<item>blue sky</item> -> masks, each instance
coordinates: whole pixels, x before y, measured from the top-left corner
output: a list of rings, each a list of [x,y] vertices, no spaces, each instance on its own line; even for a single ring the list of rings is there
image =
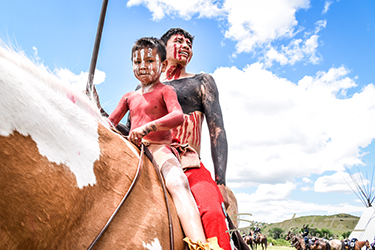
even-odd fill
[[[346,0],[266,0],[262,1],[250,0],[202,1],[132,0],[128,1],[110,0],[108,7],[95,78],[101,102],[107,112],[113,111],[122,95],[133,90],[137,83],[132,71],[130,60],[131,47],[138,38],[145,36],[159,37],[171,27],[182,27],[195,36],[193,47],[194,55],[187,71],[194,73],[205,72],[213,75],[218,86],[229,144],[229,155],[227,182],[237,196],[240,212],[253,214],[250,220],[274,222],[302,215],[346,213],[360,215],[364,207],[350,189],[344,178],[349,178],[344,167],[349,167],[354,174],[359,171],[370,174],[375,163],[375,150],[375,89],[374,85],[375,31],[375,2],[371,0],[352,1]],[[58,76],[74,84],[85,84],[90,63],[102,1],[96,0],[80,0],[50,1],[44,0],[26,1],[2,1],[0,11],[0,38],[23,51],[35,61],[47,67]],[[203,143],[202,159],[211,171],[209,144],[206,139]]]

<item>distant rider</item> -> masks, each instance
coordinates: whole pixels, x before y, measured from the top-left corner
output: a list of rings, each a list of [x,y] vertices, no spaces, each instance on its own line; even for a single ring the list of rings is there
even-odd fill
[[[302,236],[304,240],[306,248],[310,248],[309,240],[308,233],[309,235],[309,230],[307,225],[303,225],[304,232],[303,232]]]
[[[257,240],[259,237],[260,232],[261,234],[261,228],[257,226],[256,225],[254,232],[254,238],[253,236],[254,240]]]

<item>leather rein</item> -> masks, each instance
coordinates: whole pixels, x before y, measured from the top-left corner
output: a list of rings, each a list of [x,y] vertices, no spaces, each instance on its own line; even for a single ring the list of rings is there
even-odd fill
[[[170,249],[173,250],[174,248],[174,237],[172,220],[171,216],[170,209],[166,187],[158,166],[152,154],[142,142],[140,149],[141,150],[140,155],[140,159],[138,165],[136,174],[133,180],[131,185],[127,191],[123,198],[115,210],[110,217],[105,225],[90,245],[87,249],[91,250],[103,234],[123,204],[128,197],[139,178],[140,173],[142,169],[143,163],[143,159],[144,153],[148,157],[152,164],[158,176],[159,181],[162,187],[167,208],[169,225],[170,239]]]

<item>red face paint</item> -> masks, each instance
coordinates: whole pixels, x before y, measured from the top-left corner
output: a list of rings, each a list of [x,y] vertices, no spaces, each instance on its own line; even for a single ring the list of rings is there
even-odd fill
[[[181,73],[182,67],[181,65],[176,65],[178,66],[172,66],[167,70],[166,75],[166,79],[169,80],[174,80],[179,78]]]
[[[167,44],[167,54],[170,53],[171,57],[173,52],[173,58],[176,60],[181,61],[186,60],[187,64],[191,59],[192,55],[192,47],[190,39],[186,38],[183,35],[177,34],[169,40]]]

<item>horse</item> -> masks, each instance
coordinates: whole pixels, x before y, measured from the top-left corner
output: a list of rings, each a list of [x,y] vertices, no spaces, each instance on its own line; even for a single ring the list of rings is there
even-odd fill
[[[366,249],[372,248],[370,246],[370,244],[368,240],[363,240],[365,241],[357,241],[356,240],[355,245],[353,250],[361,250],[362,248],[362,247],[366,246]]]
[[[231,216],[232,221],[235,227],[238,228],[239,224],[237,220],[235,219],[237,219],[236,215],[239,213],[238,208],[238,206],[236,198],[232,190],[227,186],[225,186],[226,191],[228,195],[229,203],[229,205],[227,209],[227,213]]]
[[[315,239],[317,240],[314,240],[312,245],[310,247],[311,250],[331,250],[331,247],[328,241],[327,243],[325,240],[319,239]]]
[[[289,231],[286,237],[285,238],[286,240],[290,240],[292,245],[298,250],[302,249],[305,250],[306,248],[304,239],[300,237],[295,235],[296,234],[293,234]]]
[[[244,236],[243,238],[245,242],[248,246],[250,246],[251,249],[253,249],[253,238],[251,236],[247,235],[248,236]]]
[[[167,201],[172,200],[168,192],[165,200],[163,187],[159,181],[159,176],[148,159],[140,154],[140,150],[130,143],[120,135],[112,131],[95,104],[83,93],[64,83],[42,65],[37,65],[23,54],[2,44],[0,48],[0,218],[0,249],[79,249],[87,249],[91,247],[98,249],[169,249],[173,243],[175,250],[184,250],[183,234],[174,205],[169,202],[171,222],[168,221]],[[172,225],[173,234],[169,233]]]
[[[331,247],[332,250],[342,250],[344,248],[344,244],[343,241],[335,239],[331,240],[330,239],[329,243]]]
[[[254,232],[255,231],[250,230],[250,235],[253,239],[253,243],[255,243],[255,247],[257,250],[257,245],[260,244],[262,248],[262,250],[267,249],[267,237],[265,235],[258,233],[260,234],[255,235]],[[256,236],[255,238],[253,237]]]

